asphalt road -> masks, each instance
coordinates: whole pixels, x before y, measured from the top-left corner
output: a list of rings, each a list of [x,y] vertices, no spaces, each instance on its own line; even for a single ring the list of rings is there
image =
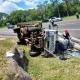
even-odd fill
[[[76,20],[78,19],[75,20],[65,21],[56,22],[54,23],[58,25],[58,30],[59,32],[63,32],[64,30],[68,30],[71,36],[78,38],[80,38],[80,19]],[[50,23],[46,24],[43,24],[44,27],[48,28],[48,27]],[[55,29],[56,29],[56,28],[55,27]]]
[[[0,35],[7,36],[16,36],[17,34],[13,32],[13,29],[9,29],[5,28],[7,29],[1,29],[0,31]]]
[[[75,19],[77,20],[64,21],[55,22],[56,25],[57,23],[58,27],[58,31],[61,32],[62,32],[66,29],[69,31],[71,36],[78,38],[80,38],[80,18],[79,20]],[[16,33],[13,32],[13,29],[1,29],[0,31],[0,35],[12,36],[16,36]],[[43,28],[49,28],[49,24],[52,25],[49,23],[43,23]],[[56,30],[56,27],[55,28]]]

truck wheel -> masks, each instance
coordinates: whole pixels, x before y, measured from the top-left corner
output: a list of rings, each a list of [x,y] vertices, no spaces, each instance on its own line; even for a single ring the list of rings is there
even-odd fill
[[[30,49],[29,54],[32,58],[33,57],[39,56],[41,53],[42,52],[38,52],[32,51]]]

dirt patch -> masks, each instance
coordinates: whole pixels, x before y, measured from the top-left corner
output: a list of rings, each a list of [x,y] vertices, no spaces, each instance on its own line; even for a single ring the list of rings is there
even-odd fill
[[[0,40],[9,40],[10,42],[17,43],[18,39],[16,36],[1,36],[0,34]]]
[[[5,38],[0,38],[0,40],[5,40]]]

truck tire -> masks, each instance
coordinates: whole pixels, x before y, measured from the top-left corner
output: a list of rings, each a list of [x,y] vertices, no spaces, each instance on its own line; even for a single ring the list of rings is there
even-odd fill
[[[39,56],[41,53],[42,52],[38,52],[32,51],[30,49],[29,54],[32,58],[33,57]]]

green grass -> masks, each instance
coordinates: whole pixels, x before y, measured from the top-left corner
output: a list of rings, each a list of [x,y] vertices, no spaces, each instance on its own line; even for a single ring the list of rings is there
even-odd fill
[[[25,50],[26,54],[27,57],[29,61],[27,70],[26,70],[30,75],[32,79],[33,80],[79,80],[80,78],[80,59],[78,58],[69,58],[69,59],[64,61],[59,59],[59,57],[53,58],[44,58],[41,56],[36,57],[32,57],[29,55],[29,51],[30,47],[19,45],[17,46],[19,49],[22,48]],[[13,39],[9,40],[11,39],[6,39],[8,40],[4,40],[0,41],[0,72],[3,71],[4,73],[5,74],[1,73],[3,74],[0,73],[0,80],[2,80],[6,73],[5,66],[7,66],[6,63],[6,59],[4,59],[2,55],[4,55],[4,53],[12,48],[12,46],[13,46],[15,45],[11,42],[9,42]]]
[[[13,43],[9,41],[11,39],[8,40],[0,40],[0,80],[2,80],[6,77],[7,71],[7,59],[5,58],[6,54],[5,55],[6,51],[9,51],[13,45]],[[0,38],[1,38],[1,37],[0,36]]]
[[[36,57],[30,57],[28,52],[29,48],[25,48],[26,52],[26,56],[28,57],[29,61],[28,70],[27,70],[30,75],[32,78],[32,80],[79,80],[80,76],[80,59],[75,58],[71,58],[65,61],[60,60],[58,57],[54,58],[44,58],[40,56]]]
[[[76,15],[72,15],[74,16],[63,17],[63,19],[62,17],[63,21],[70,20],[75,20],[76,19]]]
[[[0,27],[0,29],[6,29],[8,27],[6,26],[2,27]]]
[[[30,47],[26,46],[19,45],[17,46],[19,49],[22,48],[25,50],[26,54],[27,57],[29,61],[27,70],[30,75],[32,79],[33,80],[79,80],[80,78],[80,59],[78,58],[70,58],[64,61],[59,59],[59,57],[53,58],[44,58],[41,56],[36,57],[32,57],[29,55],[29,51]],[[7,62],[6,64],[6,59],[4,58],[6,51],[8,51],[14,46],[15,42],[13,43],[14,42],[10,40],[14,40],[12,38],[10,39],[11,38],[4,40],[0,40],[0,80],[4,79],[2,78],[5,77],[7,70],[6,71]]]

